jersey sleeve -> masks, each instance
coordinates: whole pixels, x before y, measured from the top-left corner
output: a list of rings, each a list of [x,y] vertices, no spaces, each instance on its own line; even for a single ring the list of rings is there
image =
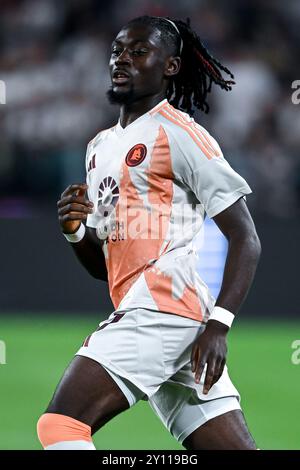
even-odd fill
[[[91,141],[88,145],[87,147],[85,163],[86,171],[86,183],[88,186],[87,192],[87,196],[90,201],[94,203],[94,211],[92,214],[88,214],[87,217],[86,222],[86,226],[93,228],[96,228],[99,221],[98,217],[95,210],[96,209],[95,202],[93,196],[91,186],[92,188],[91,179],[91,173],[89,167],[92,157],[93,141]]]
[[[252,192],[245,179],[236,172],[225,159],[219,146],[215,139],[203,128],[194,122],[192,126],[187,129],[176,128],[176,133],[172,131],[171,148],[173,170],[175,177],[190,189],[195,195],[198,200],[203,206],[208,216],[212,218],[230,206],[242,197]]]

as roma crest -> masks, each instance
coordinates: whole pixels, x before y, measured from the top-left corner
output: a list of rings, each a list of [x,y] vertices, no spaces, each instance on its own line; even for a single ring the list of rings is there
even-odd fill
[[[147,149],[145,145],[143,144],[136,144],[135,146],[131,148],[127,154],[125,159],[126,163],[129,167],[133,167],[139,165],[145,158],[147,154]]]

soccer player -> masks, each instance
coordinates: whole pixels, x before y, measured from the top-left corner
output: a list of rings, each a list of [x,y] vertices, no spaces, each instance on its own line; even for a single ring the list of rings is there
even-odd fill
[[[82,264],[93,277],[107,281],[115,310],[84,342],[65,372],[46,411],[38,421],[38,435],[44,449],[95,449],[91,436],[112,418],[142,399],[146,400],[173,436],[188,449],[256,449],[256,445],[248,429],[241,409],[239,393],[230,380],[226,365],[227,335],[233,319],[246,296],[252,282],[260,254],[260,243],[244,197],[251,192],[245,180],[233,170],[224,158],[216,140],[190,116],[195,108],[208,111],[207,95],[213,83],[228,91],[232,84],[232,74],[210,55],[188,23],[157,17],[144,16],[132,20],[122,28],[112,44],[110,67],[112,86],[108,93],[110,102],[120,105],[120,119],[114,127],[99,132],[88,146],[86,158],[87,184],[72,184],[62,194],[58,204],[60,227]],[[203,222],[205,214],[212,218],[228,240],[229,245],[221,290],[216,302],[196,271],[196,254],[192,244]],[[225,79],[223,74],[229,74],[230,80]]]

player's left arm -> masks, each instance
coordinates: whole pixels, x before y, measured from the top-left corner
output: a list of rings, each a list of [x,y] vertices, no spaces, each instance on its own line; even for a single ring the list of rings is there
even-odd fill
[[[217,141],[201,126],[190,120],[189,125],[189,133],[176,127],[176,131],[172,128],[168,129],[172,153],[172,166],[175,177],[191,190],[202,205],[208,217],[213,219],[228,240],[229,245],[221,290],[216,302],[216,306],[222,307],[235,315],[243,302],[252,283],[260,254],[260,244],[251,215],[248,210],[243,196],[252,193],[251,189],[243,177],[236,172],[227,162]],[[204,394],[208,392],[221,376],[225,366],[227,349],[226,340],[227,333],[229,328],[221,322],[209,319],[203,333],[198,337],[193,346],[191,360],[196,382],[199,382],[206,364],[207,368],[204,384]]]
[[[216,306],[222,307],[236,315],[246,297],[253,280],[261,251],[261,245],[251,216],[244,200],[242,198],[217,215],[213,219],[228,241],[228,251],[220,293],[216,301]],[[227,334],[229,327],[217,320],[208,320],[205,331],[195,341],[192,352],[192,370],[195,374],[195,380],[198,384],[206,363],[207,365],[204,386],[204,393],[207,394],[210,389],[219,379],[222,374],[226,362],[227,344]]]

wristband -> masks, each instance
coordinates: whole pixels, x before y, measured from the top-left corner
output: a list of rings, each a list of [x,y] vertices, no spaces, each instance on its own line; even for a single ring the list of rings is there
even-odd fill
[[[221,307],[217,306],[215,306],[209,318],[209,320],[215,320],[220,322],[226,325],[230,328],[234,319],[235,316],[229,311]]]
[[[63,234],[68,241],[68,242],[73,243],[77,243],[81,241],[84,238],[86,230],[85,225],[81,223],[78,229],[75,233],[74,233],[67,234],[69,233],[63,233]]]

